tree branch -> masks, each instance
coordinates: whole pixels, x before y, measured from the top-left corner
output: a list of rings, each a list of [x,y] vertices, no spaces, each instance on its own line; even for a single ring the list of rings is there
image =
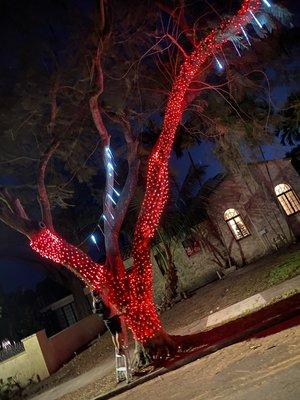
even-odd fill
[[[174,21],[181,30],[192,45],[194,48],[196,44],[194,38],[194,31],[188,24],[185,17],[184,12],[185,4],[184,6],[184,1],[180,0],[180,7],[177,7],[175,10],[171,8],[159,1],[155,2],[159,9],[168,14],[172,17]]]
[[[63,265],[70,270],[87,284],[94,288],[111,284],[109,272],[104,269],[103,265],[98,264],[92,260],[89,256],[76,247],[68,243],[54,232],[52,232],[48,229],[42,229],[31,237],[30,247],[43,257]]]
[[[176,46],[181,52],[183,55],[185,59],[188,56],[184,49],[183,48],[179,43],[178,40],[176,40],[173,36],[168,33],[166,35]]]
[[[21,203],[19,199],[15,197],[6,189],[0,189],[0,220],[7,225],[30,238],[39,228],[38,223],[32,220],[30,220]]]
[[[59,79],[60,78],[56,77],[54,84],[51,89],[49,95],[50,93],[51,105],[51,116],[49,126],[49,132],[52,136],[54,131],[58,110],[57,103],[57,93],[59,89]]]
[[[110,137],[103,121],[98,102],[99,98],[103,92],[104,87],[103,82],[103,72],[101,63],[100,59],[101,55],[100,49],[100,45],[99,45],[95,56],[93,62],[94,69],[96,76],[95,81],[96,79],[97,90],[96,94],[90,98],[89,105],[90,103],[90,110],[96,127],[101,139],[104,146],[109,146]]]
[[[118,235],[122,225],[127,212],[128,207],[133,197],[137,185],[140,163],[137,155],[139,142],[135,137],[132,131],[129,120],[123,115],[119,116],[114,120],[122,125],[124,137],[127,144],[127,152],[128,172],[124,186],[118,202],[115,208],[115,216],[114,223],[115,233]]]
[[[110,114],[109,117],[112,121],[121,125],[123,129],[122,130],[127,146],[127,152],[128,172],[125,184],[116,206],[114,210],[114,219],[112,222],[112,227],[116,236],[119,234],[120,229],[125,217],[129,205],[134,193],[137,184],[140,161],[137,157],[138,146],[139,142],[133,134],[129,120],[123,115]]]
[[[38,191],[38,198],[41,210],[43,224],[53,231],[53,223],[50,204],[45,184],[45,174],[48,163],[54,153],[58,147],[60,143],[56,135],[54,135],[54,130],[58,111],[57,102],[57,93],[59,89],[59,79],[57,76],[54,83],[50,91],[51,107],[51,116],[49,126],[49,132],[53,137],[52,142],[41,157],[38,168],[38,177],[37,181]]]
[[[55,138],[50,145],[46,150],[40,160],[38,170],[38,181],[37,179],[38,191],[39,200],[42,216],[42,220],[49,229],[53,230],[53,223],[50,204],[45,184],[45,174],[48,163],[54,153],[60,144],[59,139]]]

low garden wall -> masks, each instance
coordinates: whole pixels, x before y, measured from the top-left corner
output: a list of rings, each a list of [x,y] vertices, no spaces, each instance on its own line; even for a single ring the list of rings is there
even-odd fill
[[[44,379],[59,369],[63,364],[72,358],[74,354],[93,340],[100,334],[104,333],[106,329],[102,320],[97,315],[91,315],[49,338],[46,335],[44,330],[40,331],[33,335],[22,340],[24,346],[24,350],[17,354],[1,362],[0,363],[0,378],[5,382],[11,377],[24,387],[32,380],[36,381]]]

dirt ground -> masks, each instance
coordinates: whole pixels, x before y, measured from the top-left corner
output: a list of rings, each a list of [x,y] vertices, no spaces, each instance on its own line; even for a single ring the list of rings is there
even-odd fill
[[[285,250],[265,257],[236,271],[224,279],[214,282],[203,287],[198,290],[189,298],[176,304],[172,309],[165,312],[162,316],[163,323],[167,328],[171,332],[182,326],[188,325],[194,321],[202,318],[219,310],[243,300],[255,294],[263,291],[269,288],[275,284],[280,284],[285,280],[293,277],[300,273],[300,242],[296,245],[292,246]],[[283,268],[286,273],[281,273]],[[292,266],[292,268],[286,268],[286,266]]]
[[[236,271],[232,275],[201,288],[192,294],[189,298],[178,303],[171,309],[166,311],[162,316],[163,323],[170,333],[180,327],[185,326],[210,314],[253,295],[294,276],[300,272],[300,243],[275,254],[263,258],[258,261]],[[52,376],[27,390],[27,394],[31,396],[56,387],[60,384],[80,376],[88,371],[94,370],[97,375],[91,383],[88,378],[85,385],[81,385],[80,389],[76,390],[76,384],[71,393],[57,398],[54,390],[51,397],[37,396],[35,400],[44,399],[78,400],[90,399],[97,394],[104,393],[115,388],[113,349],[110,336],[106,333],[86,350],[79,354]]]

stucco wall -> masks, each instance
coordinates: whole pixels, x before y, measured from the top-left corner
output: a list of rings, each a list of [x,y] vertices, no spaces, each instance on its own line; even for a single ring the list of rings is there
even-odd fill
[[[223,257],[223,266],[225,265],[227,256],[226,251],[220,240],[217,239],[211,230],[210,224],[207,220],[200,224],[196,228],[201,238],[201,250],[197,253],[189,257],[186,253],[181,240],[175,241],[170,245],[178,275],[178,292],[190,291],[218,279],[216,271],[221,268],[216,259],[215,255],[208,247],[207,242],[216,247]],[[155,256],[159,249],[163,252],[164,251],[164,247],[161,243],[158,250],[158,246],[154,247],[151,252],[151,256],[153,268],[154,286],[154,298],[157,305],[160,305],[163,301],[165,294],[165,278],[157,264]],[[133,261],[132,258],[125,260],[125,264],[127,268],[131,267]]]
[[[277,160],[266,163],[260,163],[249,166],[250,176],[228,176],[218,187],[214,194],[210,195],[209,202],[208,212],[210,216],[217,224],[221,233],[227,248],[232,256],[239,265],[250,262],[260,257],[292,242],[295,237],[295,227],[291,225],[294,219],[298,225],[299,213],[289,217],[286,216],[277,200],[274,192],[274,188],[277,184],[285,182],[290,184],[296,192],[299,190],[299,178],[296,172],[290,164],[289,160]],[[229,208],[234,208],[239,212],[251,235],[238,241],[233,236],[227,224],[224,220],[224,212]]]
[[[55,372],[65,362],[71,359],[78,350],[89,343],[99,335],[105,332],[106,328],[102,320],[96,315],[90,315],[55,335],[49,338],[44,334],[39,337],[39,341],[44,358],[49,371],[51,373]]]
[[[92,341],[100,334],[104,333],[106,329],[104,324],[98,316],[94,315],[90,315],[68,328],[49,338],[46,335],[44,330],[37,333],[23,340],[25,351],[0,363],[0,378],[6,381],[9,377],[13,377],[22,385],[28,384],[29,379],[42,380],[60,368],[63,363],[71,359],[75,352]]]
[[[41,380],[49,376],[49,372],[40,347],[39,342],[39,336],[43,336],[43,331],[38,332],[38,333],[26,338],[22,341],[25,347],[25,351],[0,363],[0,378],[4,381],[11,377],[12,377],[18,382],[22,385],[28,384],[30,379],[36,380]]]
[[[173,257],[177,271],[178,277],[178,291],[183,292],[193,290],[217,279],[216,271],[225,266],[227,257],[226,252],[222,244],[212,231],[209,221],[205,221],[195,227],[194,231],[195,231],[194,237],[200,242],[200,251],[189,257],[184,248],[181,240],[172,242],[172,247]],[[160,281],[155,280],[155,297],[161,300],[164,294],[165,280],[154,259],[154,267],[155,275]],[[156,251],[155,247],[152,252],[154,256]],[[162,251],[164,246],[160,245]]]
[[[287,217],[277,200],[273,188],[280,183],[288,183],[300,197],[300,178],[288,160],[275,160],[264,163],[256,163],[248,166],[248,175],[244,176],[239,175],[235,176],[229,175],[220,183],[215,191],[209,196],[207,210],[210,220],[201,223],[197,229],[202,240],[200,252],[188,258],[180,240],[172,243],[172,249],[179,280],[178,285],[179,292],[192,290],[217,278],[216,270],[220,269],[213,251],[203,243],[203,238],[207,239],[220,253],[225,263],[230,255],[231,261],[240,266],[253,261],[263,256],[291,243],[300,231],[300,213]],[[227,224],[224,220],[224,212],[229,208],[234,208],[239,212],[251,234],[239,241],[235,240]],[[154,281],[154,295],[157,305],[162,302],[165,292],[165,279],[156,262],[154,256],[156,252],[154,247],[152,254]],[[132,258],[126,261],[127,266],[132,266]]]
[[[271,190],[275,186],[281,183],[285,183],[289,184],[294,191],[296,195],[300,198],[300,179],[298,174],[291,164],[290,160],[285,159],[283,160],[278,160],[270,161],[265,164],[258,164],[257,168],[259,168],[260,172],[264,176],[265,182],[268,182]],[[286,222],[290,227],[295,237],[300,238],[300,214],[299,212],[289,216],[285,216]],[[268,168],[267,170],[266,165]]]

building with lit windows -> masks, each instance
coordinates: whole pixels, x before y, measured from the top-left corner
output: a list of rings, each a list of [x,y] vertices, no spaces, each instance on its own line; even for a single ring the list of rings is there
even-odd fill
[[[173,256],[179,279],[179,292],[193,290],[216,279],[230,267],[239,268],[266,255],[288,246],[300,238],[300,178],[289,159],[281,159],[249,164],[238,174],[220,174],[205,183],[198,194],[199,202],[199,211],[205,209],[206,215],[198,224],[192,237],[188,236],[181,242],[174,242]],[[157,245],[153,250],[153,257],[155,284],[155,292],[158,303],[163,297],[164,291],[165,260],[163,245],[157,252]]]

